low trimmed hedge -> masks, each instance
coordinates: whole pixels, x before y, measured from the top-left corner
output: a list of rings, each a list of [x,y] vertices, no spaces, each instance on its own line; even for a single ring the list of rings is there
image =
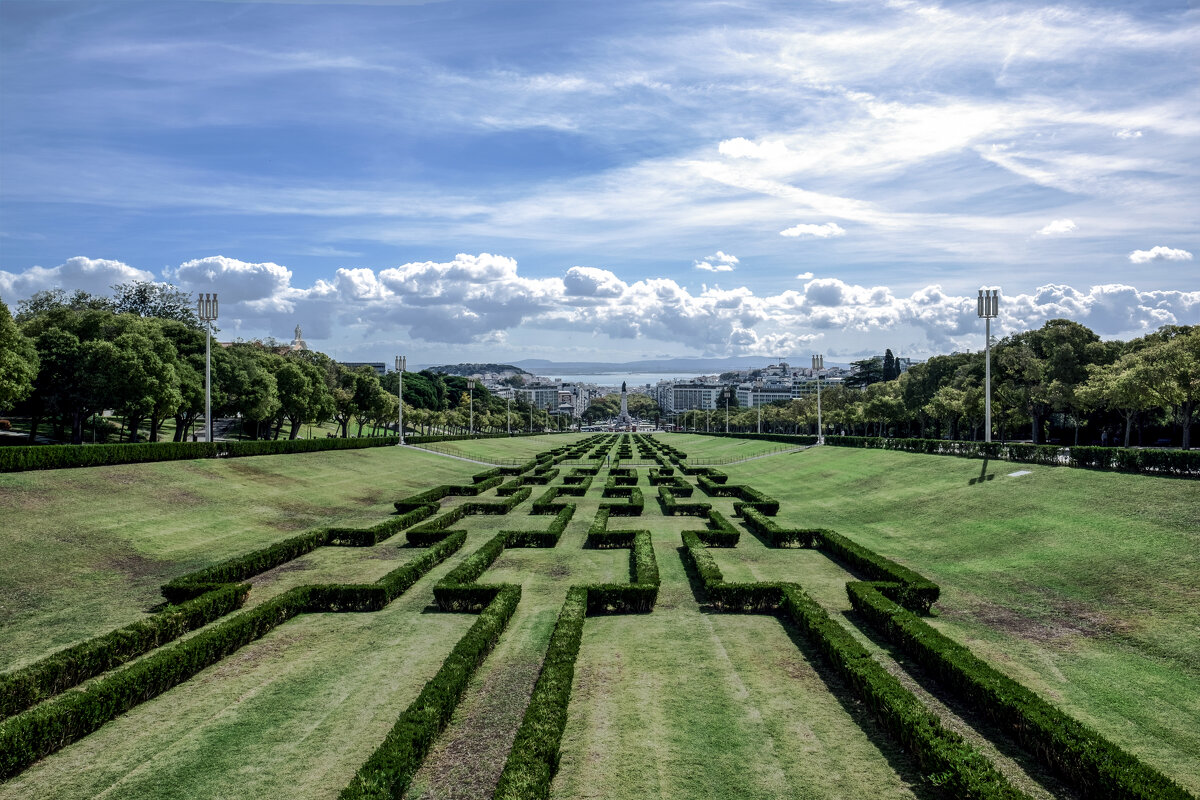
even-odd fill
[[[834,531],[822,529],[817,532],[817,547],[845,565],[881,583],[879,588],[896,602],[912,610],[927,613],[940,594],[939,586],[918,573],[850,540]]]
[[[658,498],[662,514],[666,516],[691,516],[706,517],[713,507],[710,503],[678,503],[675,494],[675,487],[665,486],[660,486],[658,490]]]
[[[556,516],[546,531],[525,530],[506,530],[501,532],[507,536],[505,546],[511,548],[527,547],[536,548],[551,548],[556,546],[566,527],[576,510],[576,504],[567,504]]]
[[[1084,796],[1112,800],[1188,800],[1191,796],[1178,784],[1085,725],[1067,715],[1034,692],[1000,672],[881,593],[879,585],[863,582],[847,583],[847,592],[854,609],[943,685],[955,692],[962,700],[988,716],[1045,765],[1076,786]]]
[[[767,541],[770,547],[780,548],[792,546],[798,546],[804,548],[810,548],[814,546],[820,531],[815,529],[783,529],[772,520],[750,506],[742,509],[741,515],[747,527]]]
[[[705,545],[712,547],[728,548],[736,547],[740,540],[740,531],[719,512],[715,510],[710,510],[707,515],[706,528],[694,532]]]
[[[603,510],[607,509],[614,516],[641,516],[644,509],[644,498],[639,487],[629,487],[629,502],[601,502],[598,507]]]
[[[182,603],[170,606],[149,618],[64,649],[25,667],[0,676],[0,719],[16,714],[104,672],[110,670],[242,607],[250,589],[249,584],[228,584]]]
[[[417,558],[398,567],[373,584],[357,586],[323,585],[296,587],[256,607],[203,630],[173,646],[155,651],[124,669],[103,676],[84,687],[61,694],[25,712],[0,723],[0,781],[22,772],[29,764],[89,734],[117,716],[175,686],[299,614],[317,611],[374,611],[401,594],[430,569],[462,546],[466,534],[460,533],[452,535]]]
[[[448,724],[474,673],[492,650],[516,609],[521,595],[521,586],[506,585],[501,587],[476,621],[447,657],[438,673],[426,683],[419,696],[402,714],[382,743],[360,768],[350,783],[339,795],[339,800],[387,800],[402,797],[436,738]]]
[[[559,613],[539,676],[493,796],[497,800],[546,800],[549,796],[551,782],[558,768],[561,739],[565,726],[572,687],[575,664],[580,646],[588,602],[587,588],[577,586],[569,588],[566,600]]]

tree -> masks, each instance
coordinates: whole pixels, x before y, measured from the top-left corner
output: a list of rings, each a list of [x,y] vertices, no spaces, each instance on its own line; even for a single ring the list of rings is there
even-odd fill
[[[882,373],[882,377],[883,381],[890,381],[898,378],[901,373],[899,364],[890,349],[887,349],[883,358]]]
[[[201,322],[197,317],[192,295],[168,283],[159,283],[144,281],[135,281],[127,283],[113,285],[112,310],[118,313],[130,313],[138,316],[174,320],[195,328],[202,328]]]
[[[321,372],[318,367],[310,362],[284,357],[274,374],[280,403],[280,419],[286,419],[290,426],[288,439],[296,439],[304,422],[319,422],[331,417],[334,409],[332,396],[326,386]]]
[[[34,380],[37,376],[40,363],[34,343],[22,334],[12,319],[7,306],[0,299],[0,410],[5,410],[32,394]]]
[[[848,387],[861,389],[872,384],[885,380],[884,373],[884,361],[878,357],[872,357],[851,363],[852,374],[842,383]]]
[[[18,304],[18,311],[15,318],[17,322],[21,324],[50,312],[67,310],[76,311],[98,310],[113,312],[113,304],[111,300],[91,294],[82,290],[77,290],[69,295],[62,287],[49,290],[40,291]]]

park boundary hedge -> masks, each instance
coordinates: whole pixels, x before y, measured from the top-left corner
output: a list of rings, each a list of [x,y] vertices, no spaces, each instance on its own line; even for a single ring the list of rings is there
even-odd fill
[[[11,472],[211,458],[227,458],[356,449],[398,445],[398,436],[375,437],[199,442],[164,442],[116,444],[56,445],[37,445],[0,447],[0,472]],[[406,436],[406,444],[416,445],[472,439],[510,438],[508,434],[477,434],[472,436]],[[512,437],[553,434],[513,433]]]
[[[829,446],[894,450],[913,453],[943,455],[980,459],[995,459],[1018,463],[1029,463],[1050,466],[1066,466],[1144,474],[1153,476],[1200,477],[1200,450],[1178,450],[1080,446],[1039,445],[1034,444],[910,438],[826,436],[825,443]],[[718,433],[698,432],[694,435],[768,440],[801,444],[815,444],[817,437],[791,434]]]

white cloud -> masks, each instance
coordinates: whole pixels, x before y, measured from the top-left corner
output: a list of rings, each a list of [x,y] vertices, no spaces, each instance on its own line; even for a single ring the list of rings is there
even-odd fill
[[[1114,133],[1114,136],[1121,139],[1134,139],[1141,138],[1144,134],[1139,130],[1123,129]]]
[[[718,146],[719,153],[732,158],[767,159],[783,158],[788,155],[788,148],[781,141],[773,141],[756,143],[742,137],[721,141]]]
[[[1131,263],[1140,264],[1155,261],[1177,261],[1190,260],[1194,257],[1191,252],[1181,249],[1175,249],[1162,246],[1156,246],[1148,250],[1135,250],[1128,255]]]
[[[715,254],[694,262],[694,267],[701,270],[713,272],[732,272],[740,261],[737,257],[718,250]]]
[[[836,223],[830,222],[823,224],[799,224],[780,232],[780,235],[788,237],[804,237],[825,238],[845,236],[846,231]]]
[[[1072,219],[1054,219],[1036,232],[1041,235],[1051,235],[1068,233],[1077,230],[1077,225]]]
[[[807,272],[798,273],[795,277],[796,280],[809,280],[813,278],[815,274],[810,271],[805,271]]]
[[[61,288],[71,292],[77,290],[107,296],[112,285],[134,281],[153,281],[156,277],[150,272],[135,268],[116,260],[73,257],[62,264],[49,268],[35,266],[17,274],[0,270],[0,294],[15,298],[24,299],[39,291]]]
[[[182,264],[169,275],[186,289],[198,291],[217,291],[221,300],[227,302],[252,301],[271,297],[289,285],[292,274],[290,270],[272,262],[252,263],[218,255],[188,261]]]

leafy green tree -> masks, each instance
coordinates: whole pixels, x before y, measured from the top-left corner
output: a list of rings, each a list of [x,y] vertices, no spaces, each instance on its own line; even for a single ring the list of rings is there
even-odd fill
[[[175,320],[193,328],[201,328],[191,293],[185,292],[168,283],[158,283],[146,281],[135,281],[111,286],[113,296],[111,302],[114,313],[129,313],[143,317]]]
[[[38,373],[39,361],[35,345],[18,328],[10,315],[8,307],[0,299],[0,410],[10,409],[13,404],[26,399],[33,392],[33,383]]]

